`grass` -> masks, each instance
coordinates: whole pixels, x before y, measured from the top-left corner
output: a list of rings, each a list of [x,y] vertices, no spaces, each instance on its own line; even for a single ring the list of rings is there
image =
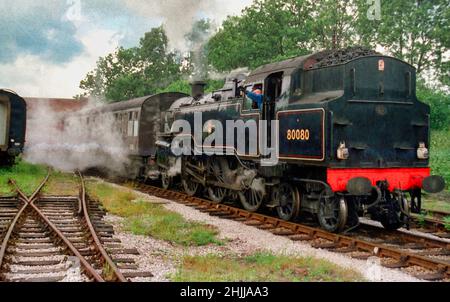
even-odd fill
[[[278,256],[268,253],[258,253],[253,255],[242,258],[238,257],[210,255],[204,256],[188,256],[184,257],[182,263],[175,274],[171,277],[172,281],[181,282],[237,282],[241,281],[250,282],[344,282],[364,281],[363,277],[358,273],[354,271],[341,268],[330,262],[309,257],[304,258],[287,256]]]
[[[424,194],[423,202],[422,203],[423,207],[425,210],[450,212],[450,193],[449,191],[445,191],[438,194]]]
[[[443,219],[444,223],[444,226],[446,230],[450,231],[450,216],[448,216]]]
[[[438,175],[443,176],[447,184],[447,190],[438,194],[424,194],[423,203],[423,208],[426,210],[433,210],[450,212],[450,190],[449,192],[450,184],[450,130],[432,131],[431,150],[431,157],[430,161],[433,175]]]
[[[422,211],[417,217],[417,221],[420,227],[425,227],[425,221],[427,217],[428,213],[426,211]]]
[[[443,176],[446,181],[448,190],[450,183],[450,130],[444,130],[440,131],[432,131],[431,155],[431,164],[432,170],[434,175],[438,175]]]
[[[80,188],[79,178],[73,173],[65,173],[57,171],[52,171],[51,175],[48,182],[44,188],[43,193],[50,195],[74,196],[77,196],[79,193],[79,186]]]
[[[137,235],[151,236],[157,239],[168,241],[177,244],[185,246],[202,246],[210,244],[222,245],[224,243],[216,238],[218,231],[213,227],[203,224],[187,221],[179,214],[166,210],[163,206],[149,203],[138,198],[132,192],[118,189],[108,184],[92,181],[88,181],[87,185],[89,193],[94,197],[102,201],[104,208],[112,214],[125,218],[123,225],[125,230]]]
[[[10,196],[15,194],[13,186],[8,185],[9,179],[14,179],[18,185],[26,194],[31,195],[33,192],[39,185],[47,174],[47,167],[39,165],[34,165],[27,163],[23,161],[18,161],[17,164],[12,167],[4,167],[0,168],[0,195],[5,196]]]
[[[8,183],[10,178],[11,179],[15,180],[23,192],[28,195],[31,195],[45,177],[47,175],[48,167],[41,165],[36,165],[28,163],[20,159],[14,167],[4,167],[0,168],[0,196],[8,196],[15,195],[14,187]],[[77,196],[79,192],[79,184],[78,179],[73,173],[65,173],[54,171],[52,170],[49,181],[43,189],[41,193],[48,195],[60,195]]]

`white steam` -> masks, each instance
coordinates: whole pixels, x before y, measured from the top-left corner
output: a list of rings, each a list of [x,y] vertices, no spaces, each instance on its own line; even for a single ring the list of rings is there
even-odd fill
[[[25,160],[35,164],[44,164],[63,171],[84,170],[90,168],[102,167],[116,173],[122,174],[128,161],[127,150],[120,133],[115,128],[112,116],[105,116],[100,123],[87,125],[86,117],[81,119],[78,112],[68,114],[56,112],[44,101],[39,101],[39,105],[31,113],[28,119],[27,132],[27,140],[24,155]],[[83,111],[97,107],[101,105],[99,101],[89,100]]]
[[[172,49],[177,49],[183,52],[191,50],[186,43],[185,35],[191,31],[195,22],[201,19],[209,18],[216,24],[220,24],[229,15],[239,14],[243,8],[250,4],[254,0],[154,0],[150,1],[146,0],[126,0],[125,5],[137,13],[150,18],[154,17],[162,19]]]

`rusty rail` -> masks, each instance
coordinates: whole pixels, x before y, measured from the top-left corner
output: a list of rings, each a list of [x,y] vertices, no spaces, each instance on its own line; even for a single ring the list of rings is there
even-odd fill
[[[29,200],[27,196],[21,191],[16,182],[12,179],[8,180],[15,188],[18,198],[16,198],[24,203],[24,204],[18,212],[10,224],[8,230],[3,239],[1,248],[0,249],[0,269],[2,266],[7,247],[12,233],[15,228],[18,221],[22,215],[24,211],[28,208],[29,204]],[[45,178],[36,189],[33,193],[30,199],[34,199],[40,192],[44,186],[47,182],[50,176],[50,169],[49,169]]]
[[[17,200],[21,200],[25,203],[24,204],[20,210],[18,212],[10,224],[8,228],[8,230],[3,239],[2,244],[0,250],[0,268],[2,267],[4,258],[8,244],[8,243],[18,221],[29,204],[24,200],[20,198]]]
[[[331,242],[329,249],[344,249],[348,252],[355,252],[359,251],[368,253],[381,258],[391,258],[399,261],[394,267],[399,267],[418,266],[435,272],[429,275],[417,276],[422,279],[437,280],[450,277],[450,263],[393,248],[380,244],[366,241],[338,234],[330,233],[321,229],[311,227],[296,223],[287,222],[277,218],[250,212],[237,208],[222,204],[216,204],[200,198],[189,196],[180,192],[170,191],[140,183],[133,183],[134,187],[144,192],[155,196],[173,200],[189,206],[200,208],[208,213],[240,221],[254,221],[253,226],[271,225],[275,229],[282,229],[278,233],[284,236],[289,236],[294,240],[305,240],[310,241],[316,239],[324,239]],[[442,248],[450,250],[450,243],[443,243]],[[297,239],[293,238],[297,235]]]
[[[83,176],[78,170],[77,172],[80,179],[80,198],[83,211],[83,217],[85,220],[89,230],[90,234],[93,239],[95,248],[101,256],[103,260],[112,270],[114,277],[113,281],[120,282],[126,282],[128,281],[123,275],[118,268],[109,255],[103,247],[103,245],[98,237],[95,229],[90,218],[87,202],[87,197],[85,183]]]
[[[0,264],[2,263],[6,250],[8,242],[17,222],[25,210],[30,206],[46,224],[50,227],[51,231],[59,237],[59,238],[70,251],[71,253],[79,259],[85,273],[92,278],[97,282],[103,282],[105,281],[97,272],[86,260],[79,252],[75,247],[58,229],[34,204],[34,202],[42,189],[47,182],[50,176],[50,168],[48,174],[31,196],[32,197],[28,197],[23,193],[14,180],[9,180],[15,187],[18,195],[25,203],[23,207],[16,216],[13,222],[10,226],[8,231],[7,236],[5,236],[0,254]]]
[[[428,232],[435,233],[439,237],[446,238],[450,238],[450,234],[449,223],[444,220],[446,217],[450,217],[450,213],[442,211],[424,210],[427,215],[426,216],[422,215],[415,214],[412,216],[413,220],[413,226],[416,228],[428,230]]]

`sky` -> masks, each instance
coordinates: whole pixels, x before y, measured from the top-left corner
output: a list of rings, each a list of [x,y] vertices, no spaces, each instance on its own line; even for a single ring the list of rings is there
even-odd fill
[[[78,85],[88,72],[94,69],[98,58],[112,52],[119,46],[128,47],[136,46],[142,36],[152,28],[163,24],[168,34],[171,48],[185,51],[186,46],[183,38],[197,19],[210,18],[219,26],[227,15],[238,15],[253,0],[14,0],[16,1],[0,0],[0,83],[0,88],[12,89],[24,97],[61,98],[70,98],[82,92]]]

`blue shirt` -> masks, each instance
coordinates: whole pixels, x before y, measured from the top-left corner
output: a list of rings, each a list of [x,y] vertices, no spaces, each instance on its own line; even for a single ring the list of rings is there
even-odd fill
[[[257,103],[259,109],[261,110],[262,108],[264,97],[262,94],[258,94],[248,91],[246,91],[246,95],[253,101]]]

